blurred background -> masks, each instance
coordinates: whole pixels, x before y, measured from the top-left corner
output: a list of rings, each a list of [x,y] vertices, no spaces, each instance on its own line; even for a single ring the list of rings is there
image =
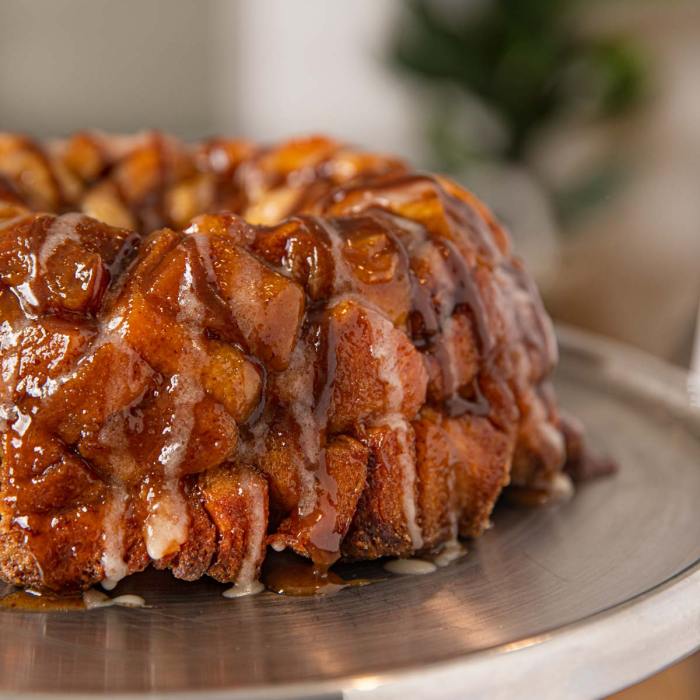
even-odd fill
[[[402,154],[419,166],[451,174],[485,199],[510,229],[539,284],[551,313],[557,318],[624,341],[688,367],[699,323],[700,277],[700,1],[691,0],[357,0],[350,2],[263,0],[1,0],[0,5],[0,130],[19,130],[38,136],[61,135],[86,127],[125,132],[159,127],[189,139],[221,133],[267,140],[314,131],[324,131],[374,149]],[[700,697],[700,660],[693,659],[620,696],[630,700],[650,697],[693,698]]]

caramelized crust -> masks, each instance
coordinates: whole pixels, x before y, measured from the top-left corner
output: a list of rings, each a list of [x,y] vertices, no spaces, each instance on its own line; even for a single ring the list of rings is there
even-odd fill
[[[337,560],[404,556],[438,547],[454,537],[480,535],[504,486],[510,483],[546,490],[560,476],[566,455],[563,430],[548,378],[556,360],[556,343],[538,294],[497,222],[475,197],[444,178],[412,173],[397,159],[358,152],[319,136],[266,148],[223,138],[189,146],[157,133],[119,138],[86,132],[44,147],[18,135],[0,135],[0,428],[0,577],[15,584],[65,590],[112,582],[152,564],[189,581],[205,575],[246,586],[256,578],[267,546],[292,549],[325,568]]]

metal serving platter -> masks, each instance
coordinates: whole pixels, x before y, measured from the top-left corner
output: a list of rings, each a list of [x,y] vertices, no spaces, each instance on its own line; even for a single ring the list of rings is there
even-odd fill
[[[689,399],[685,374],[628,349],[569,330],[560,331],[562,356],[557,382],[561,403],[585,422],[594,446],[619,460],[621,473],[582,486],[573,500],[557,507],[534,510],[497,509],[494,528],[471,546],[469,556],[430,575],[399,577],[321,598],[290,598],[268,593],[232,601],[220,597],[223,587],[209,581],[192,584],[175,582],[167,574],[142,574],[122,584],[117,592],[139,592],[151,607],[144,609],[109,608],[80,613],[36,613],[0,610],[0,697],[169,696],[192,698],[338,698],[599,697],[651,674],[700,646],[700,409]]]

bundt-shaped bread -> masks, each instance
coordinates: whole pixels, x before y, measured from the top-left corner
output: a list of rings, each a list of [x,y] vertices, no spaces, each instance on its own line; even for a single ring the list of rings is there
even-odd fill
[[[399,160],[358,152],[319,136],[262,149],[247,142],[216,140],[189,147],[158,133],[126,138],[86,133],[44,147],[15,135],[0,136],[0,430],[3,438],[0,483],[0,577],[12,583],[61,591],[111,583],[153,564],[189,581],[205,575],[244,586],[255,580],[268,546],[291,549],[325,568],[340,558],[361,560],[433,550],[457,536],[479,536],[503,487],[510,483],[546,490],[560,478],[565,458],[563,431],[548,378],[557,358],[556,341],[536,290],[500,226],[474,196],[442,177],[412,173]]]

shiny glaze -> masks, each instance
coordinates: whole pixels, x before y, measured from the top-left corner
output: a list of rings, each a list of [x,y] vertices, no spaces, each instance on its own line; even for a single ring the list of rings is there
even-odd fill
[[[81,612],[101,608],[116,607],[141,608],[145,606],[144,598],[134,595],[123,595],[112,598],[101,592],[94,589],[90,589],[81,594],[57,594],[46,592],[23,590],[14,591],[0,598],[0,607],[17,611],[42,613],[47,612]]]
[[[17,581],[52,589],[81,588],[103,579],[106,587],[153,562],[186,579],[206,574],[252,587],[268,543],[310,557],[320,575],[341,557],[403,556],[482,529],[514,462],[516,480],[547,485],[563,464],[563,445],[556,406],[545,384],[557,356],[551,328],[532,283],[509,250],[507,237],[476,198],[440,177],[410,173],[396,160],[352,152],[320,137],[264,149],[224,139],[187,148],[157,133],[122,142],[97,134],[83,134],[53,147],[58,156],[27,160],[45,189],[27,197],[0,156],[6,202],[52,201],[54,211],[81,209],[114,222],[132,221],[138,234],[75,213],[53,216],[0,208],[1,410],[3,441],[2,532],[10,547],[34,561]],[[417,444],[416,421],[428,421],[435,439],[449,444],[447,498],[439,507],[426,499],[424,458],[436,451]],[[484,496],[469,480],[474,450],[499,448]],[[381,456],[396,483],[393,491],[372,478]],[[443,530],[426,534],[429,507]],[[17,150],[41,148],[3,136]],[[184,228],[147,234],[162,225]],[[230,208],[237,214],[200,214]],[[375,532],[389,533],[384,544]]]
[[[73,612],[86,610],[82,595],[59,595],[41,594],[33,592],[19,590],[0,598],[0,608],[16,610],[26,612]]]
[[[344,579],[335,571],[328,569],[321,569],[313,563],[287,552],[288,553],[273,553],[266,558],[262,571],[262,580],[267,590],[283,595],[294,596],[303,596],[332,595],[348,587],[367,585],[373,581],[366,579]]]

